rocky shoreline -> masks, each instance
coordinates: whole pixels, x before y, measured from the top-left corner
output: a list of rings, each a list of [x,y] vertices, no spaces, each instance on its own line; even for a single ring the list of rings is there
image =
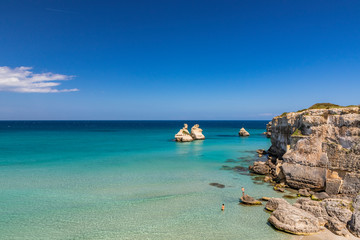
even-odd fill
[[[309,108],[297,112],[285,113],[274,118],[267,126],[266,136],[271,138],[271,147],[267,151],[260,149],[257,152],[260,157],[266,156],[266,160],[254,162],[248,169],[253,173],[265,176],[263,180],[274,185],[274,190],[283,192],[287,189],[295,189],[299,198],[292,205],[282,198],[270,198],[265,208],[272,212],[268,220],[273,226],[279,230],[298,235],[306,235],[318,233],[326,228],[336,235],[350,237],[360,237],[360,187],[360,106],[343,107],[330,104],[317,104]]]

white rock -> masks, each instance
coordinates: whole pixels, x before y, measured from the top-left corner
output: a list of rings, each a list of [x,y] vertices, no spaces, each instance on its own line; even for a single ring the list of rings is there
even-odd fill
[[[190,142],[194,140],[191,136],[188,130],[188,125],[186,124],[183,125],[185,126],[181,129],[179,131],[175,136],[175,140],[179,142]]]
[[[195,124],[191,129],[191,137],[195,140],[201,140],[205,139],[205,137],[202,133],[203,130],[200,127],[199,129],[199,124]]]
[[[243,128],[241,128],[239,132],[239,136],[250,136],[250,134]]]

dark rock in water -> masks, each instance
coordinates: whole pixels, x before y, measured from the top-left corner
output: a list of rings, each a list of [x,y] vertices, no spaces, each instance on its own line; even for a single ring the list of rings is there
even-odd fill
[[[264,185],[266,183],[262,182],[255,181],[252,183],[259,185]]]
[[[312,200],[323,200],[330,197],[329,196],[326,192],[317,192],[311,195],[311,197]]]
[[[360,211],[356,210],[352,215],[351,219],[347,225],[350,232],[357,237],[360,237]]]
[[[248,168],[240,166],[235,166],[233,169],[233,170],[241,172],[247,172],[248,170]]]
[[[268,220],[274,227],[280,230],[294,234],[301,235],[306,235],[319,232],[321,227],[317,218],[313,215],[303,210],[293,206],[289,204],[280,204],[277,208],[272,214]]]
[[[235,163],[239,162],[239,161],[232,159],[228,159],[224,162],[229,163]]]
[[[224,165],[219,169],[222,170],[232,170],[232,167],[225,165]]]
[[[270,167],[264,162],[256,161],[258,162],[254,162],[254,165],[249,167],[249,170],[253,172],[258,174],[265,175],[269,173],[270,171]]]
[[[308,190],[309,189],[299,189],[298,192],[299,195],[305,197],[310,197],[311,195]]]
[[[218,183],[210,183],[209,185],[219,188],[225,188],[225,185]]]
[[[264,177],[262,176],[255,176],[251,178],[253,179],[251,180],[256,181],[263,181]]]
[[[241,203],[248,205],[261,205],[263,204],[259,201],[253,198],[248,195],[244,195],[246,196],[242,196],[241,199],[240,197]]]
[[[265,207],[266,210],[271,211],[275,211],[279,206],[283,204],[288,205],[290,205],[287,201],[281,198],[270,198],[267,203]]]
[[[282,197],[289,199],[294,199],[298,197],[294,195],[293,195],[285,195]]]

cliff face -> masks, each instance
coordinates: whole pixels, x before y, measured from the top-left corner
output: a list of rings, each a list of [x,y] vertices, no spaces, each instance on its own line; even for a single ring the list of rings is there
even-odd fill
[[[280,159],[277,163],[280,167],[282,171],[283,177],[288,185],[295,188],[310,188],[316,190],[325,190],[331,194],[343,193],[344,194],[356,194],[360,192],[360,111],[359,107],[347,107],[345,108],[319,109],[310,109],[299,112],[286,113],[273,119],[271,123],[271,139],[272,145],[269,150],[270,154],[274,155]]]

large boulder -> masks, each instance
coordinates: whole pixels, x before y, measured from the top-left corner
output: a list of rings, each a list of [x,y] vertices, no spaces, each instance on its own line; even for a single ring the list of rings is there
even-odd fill
[[[305,197],[310,197],[311,195],[308,190],[309,189],[299,189],[298,191],[298,195]]]
[[[203,131],[200,127],[199,129],[199,124],[195,124],[191,129],[191,137],[195,140],[201,140],[205,139],[205,137],[202,132]]]
[[[330,197],[329,196],[326,192],[316,192],[312,194],[311,197],[312,200],[316,200],[320,201],[318,200],[323,200]]]
[[[296,189],[307,188],[318,190],[323,190],[325,187],[326,174],[327,172],[325,168],[305,166],[299,164],[295,164],[283,163],[282,165],[282,169],[285,176],[286,182],[289,186]]]
[[[313,215],[299,208],[293,206],[289,204],[280,204],[276,210],[271,215],[268,220],[274,227],[280,230],[290,233],[300,235],[306,235],[316,233],[320,231],[321,227],[317,218]]]
[[[357,237],[360,237],[360,211],[357,211],[356,209],[352,215],[350,220],[347,225],[350,232]]]
[[[299,208],[312,214],[316,217],[319,218],[319,221],[325,223],[328,217],[328,215],[323,203],[322,202],[314,201],[308,198],[300,198],[292,205]]]
[[[287,201],[281,198],[270,198],[267,203],[265,207],[266,210],[270,211],[274,211],[281,205],[290,205]]]
[[[257,200],[252,197],[248,195],[245,195],[240,198],[241,202],[242,203],[248,205],[262,205],[262,203],[258,200]]]
[[[329,216],[333,218],[337,218],[340,221],[346,224],[351,218],[352,214],[352,211],[350,210],[351,204],[352,203],[348,201],[343,199],[326,199],[322,202],[325,204],[325,208]]]
[[[267,162],[263,162],[257,161],[256,163],[255,161],[253,166],[249,166],[249,170],[253,172],[261,175],[265,175],[269,173],[270,171],[270,167],[265,163]]]
[[[185,126],[181,129],[179,131],[175,136],[175,140],[178,142],[189,142],[193,141],[193,139],[190,134],[188,130],[188,125],[186,124],[183,125]]]
[[[325,192],[330,195],[334,195],[338,194],[342,185],[342,180],[340,179],[326,179],[326,187]]]
[[[241,128],[239,132],[239,136],[250,136],[250,134],[243,128]]]

